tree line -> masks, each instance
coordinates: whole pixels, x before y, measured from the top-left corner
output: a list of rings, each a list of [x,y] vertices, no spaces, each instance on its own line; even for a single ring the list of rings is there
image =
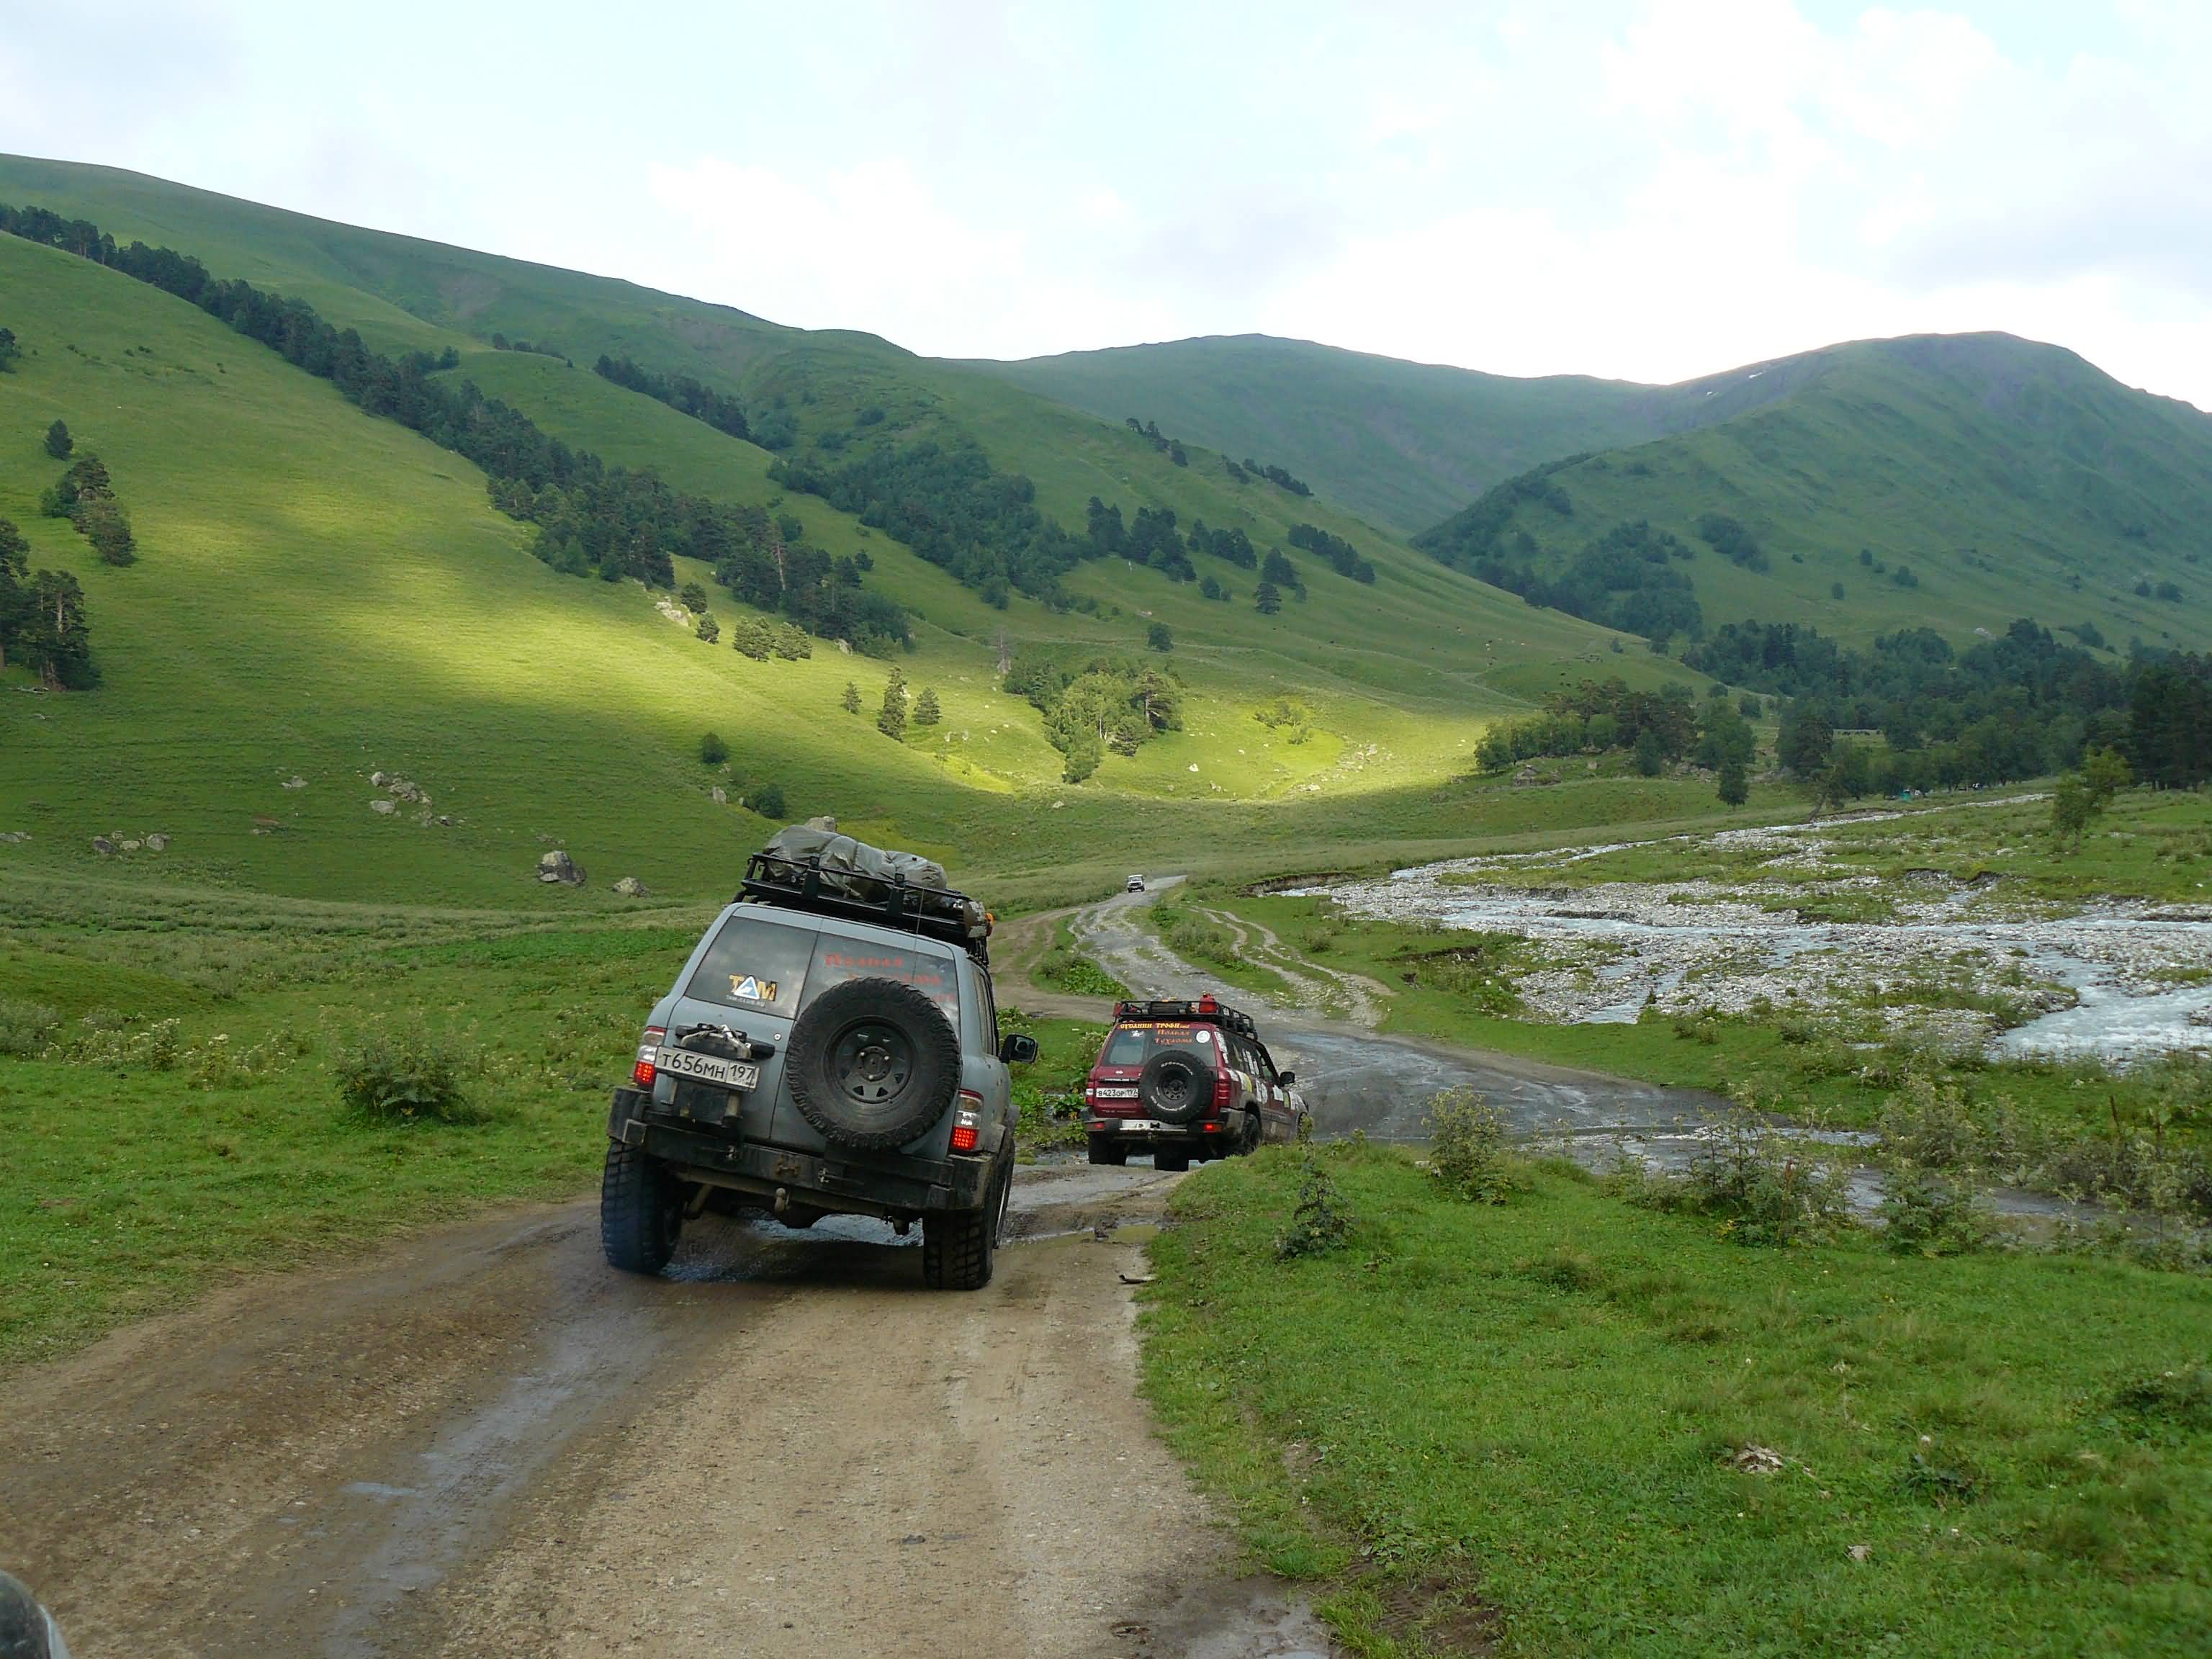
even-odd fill
[[[1838,798],[2009,782],[2074,769],[2097,750],[2123,755],[2137,780],[2160,787],[2194,787],[2212,778],[2212,656],[2141,653],[2125,663],[2107,663],[2078,645],[2062,644],[2033,620],[2018,619],[2000,636],[1959,651],[1933,629],[1916,628],[1879,637],[1869,649],[1844,647],[1807,624],[1730,623],[1684,656],[1686,664],[1734,683],[1789,696],[1778,740],[1778,759],[1797,776],[1833,785]],[[1855,732],[1878,733],[1876,743],[1838,735]]]
[[[1094,773],[1108,750],[1130,756],[1159,732],[1181,729],[1183,690],[1173,671],[1118,655],[1066,656],[1036,647],[1018,651],[1002,683],[1003,690],[1025,698],[1044,715],[1045,735],[1065,758],[1063,778],[1070,783],[1082,782]]]
[[[126,514],[117,500],[110,472],[96,455],[88,453],[76,459],[65,472],[41,495],[40,506],[44,516],[68,520],[77,532],[84,536],[105,564],[125,567],[137,562],[135,537]],[[50,456],[62,459],[71,453],[75,444],[64,422],[57,420],[48,430],[45,444]]]
[[[734,438],[747,440],[751,434],[746,414],[739,401],[687,375],[668,375],[648,370],[628,358],[617,359],[602,353],[594,366],[594,372],[610,381],[654,398]]]
[[[523,413],[485,394],[471,381],[434,378],[459,363],[457,353],[411,353],[396,359],[370,349],[354,329],[338,330],[304,303],[234,279],[217,280],[196,258],[136,241],[122,246],[88,220],[68,220],[46,209],[0,206],[0,230],[90,258],[188,301],[336,387],[364,412],[398,422],[482,468],[495,506],[538,527],[538,556],[562,571],[615,580],[631,576],[662,589],[673,586],[672,556],[687,555],[716,564],[750,546],[747,512],[672,489],[650,472],[632,472],[548,435]],[[903,611],[881,595],[858,596],[834,586],[825,555],[794,571],[788,559],[777,566],[773,605],[807,626],[872,646],[910,635]]]
[[[28,667],[48,685],[73,690],[90,689],[100,677],[90,653],[88,625],[81,585],[71,572],[29,568],[29,544],[14,522],[0,518],[0,668],[15,660]]]
[[[1310,524],[1300,523],[1292,526],[1285,538],[1292,546],[1304,548],[1324,558],[1339,574],[1368,586],[1376,581],[1376,568],[1349,541]]]

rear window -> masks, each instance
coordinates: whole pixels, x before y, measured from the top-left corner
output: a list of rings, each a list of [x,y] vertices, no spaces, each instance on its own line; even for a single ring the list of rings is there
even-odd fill
[[[1187,1024],[1133,1024],[1116,1026],[1109,1036],[1097,1064],[1115,1066],[1140,1066],[1162,1048],[1194,1048],[1204,1052],[1220,1041],[1213,1028]]]
[[[959,1025],[959,994],[957,966],[952,957],[925,949],[884,945],[823,933],[817,937],[808,985],[815,995],[832,985],[855,978],[880,978],[911,983],[939,1003],[957,1031]]]
[[[690,998],[734,1008],[794,1017],[799,1008],[817,938],[811,929],[768,921],[740,913],[729,917],[702,959],[684,993]]]

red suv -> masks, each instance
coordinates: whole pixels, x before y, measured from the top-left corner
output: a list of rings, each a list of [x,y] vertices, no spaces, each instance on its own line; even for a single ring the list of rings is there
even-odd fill
[[[1264,1142],[1295,1140],[1307,1109],[1292,1087],[1294,1073],[1278,1071],[1250,1017],[1206,995],[1195,1000],[1119,1001],[1112,1029],[1087,1079],[1083,1117],[1091,1164],[1122,1165],[1133,1150],[1151,1150],[1156,1169],[1179,1171],[1199,1161],[1249,1152]]]

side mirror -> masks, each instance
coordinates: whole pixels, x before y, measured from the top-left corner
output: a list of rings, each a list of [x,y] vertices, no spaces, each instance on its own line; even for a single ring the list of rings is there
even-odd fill
[[[1038,1058],[1039,1049],[1036,1038],[1025,1034],[1014,1034],[1004,1036],[1000,1046],[999,1056],[1002,1062],[1009,1064],[1025,1064],[1033,1062]]]
[[[1285,1071],[1279,1073],[1278,1081],[1282,1086],[1288,1087],[1296,1082],[1296,1073],[1291,1071]]]

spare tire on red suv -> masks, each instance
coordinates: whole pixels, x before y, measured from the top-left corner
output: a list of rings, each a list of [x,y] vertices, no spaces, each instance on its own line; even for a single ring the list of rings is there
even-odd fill
[[[1146,1062],[1138,1080],[1138,1100],[1148,1116],[1164,1123],[1179,1124],[1188,1123],[1211,1107],[1214,1100],[1216,1073],[1213,1063],[1194,1048],[1177,1047],[1156,1052]]]

